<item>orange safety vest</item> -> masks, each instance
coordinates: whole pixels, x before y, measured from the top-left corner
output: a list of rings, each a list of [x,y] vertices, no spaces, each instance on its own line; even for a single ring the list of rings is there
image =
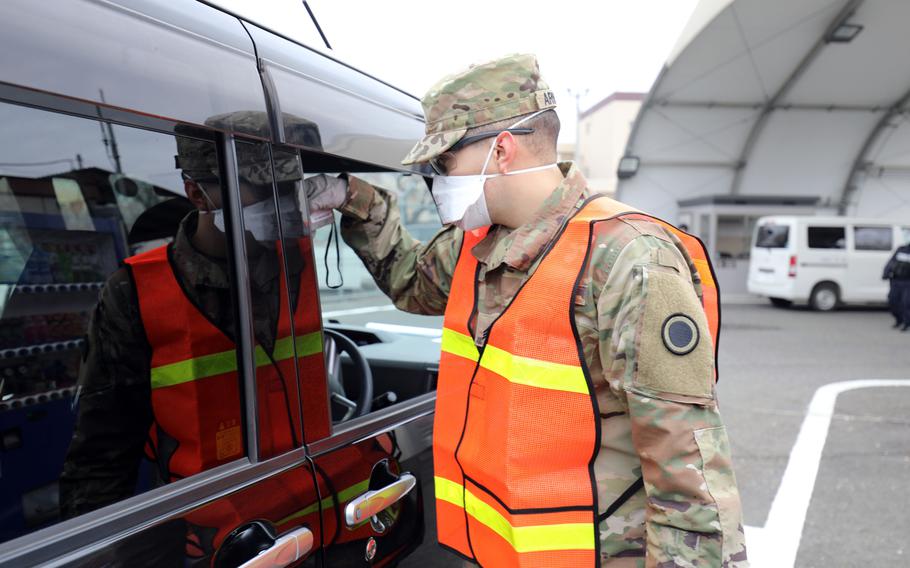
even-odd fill
[[[606,198],[593,198],[567,224],[535,270],[504,311],[485,333],[478,349],[469,327],[476,310],[477,262],[470,250],[486,235],[486,229],[466,233],[455,270],[444,321],[433,442],[438,539],[442,545],[483,566],[542,567],[599,566],[596,488],[593,464],[599,445],[599,411],[574,320],[574,293],[586,263],[594,223],[618,216],[656,221],[680,237],[696,262],[704,288],[704,305],[715,346],[719,320],[716,285],[705,250],[700,241],[663,222],[639,213],[628,213],[624,205]]]
[[[156,462],[164,481],[174,481],[245,456],[240,381],[235,343],[190,301],[175,276],[170,257],[170,244],[127,258],[137,293],[142,324],[151,348],[151,398],[154,420],[146,449],[148,457]],[[280,312],[274,349],[271,359],[260,345],[255,348],[260,453],[264,457],[271,457],[291,449],[295,437],[300,443],[301,421],[301,403],[303,407],[303,428],[308,439],[317,439],[328,434],[329,423],[320,316],[312,259],[307,241],[299,239],[298,244],[304,262],[294,318],[295,338],[292,334],[286,287],[280,286]],[[284,279],[284,265],[281,261],[281,278]]]

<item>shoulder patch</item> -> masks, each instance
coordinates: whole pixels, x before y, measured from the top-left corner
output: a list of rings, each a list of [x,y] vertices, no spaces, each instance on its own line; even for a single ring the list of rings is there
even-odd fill
[[[700,334],[697,326],[692,318],[684,314],[679,313],[667,317],[664,321],[661,334],[664,344],[669,351],[675,355],[682,356],[692,352],[698,345],[700,338]]]
[[[642,266],[645,284],[644,311],[639,322],[636,372],[633,379],[633,386],[640,386],[657,392],[706,399],[713,398],[714,376],[714,358],[713,347],[703,309],[691,283],[678,273],[659,266]]]

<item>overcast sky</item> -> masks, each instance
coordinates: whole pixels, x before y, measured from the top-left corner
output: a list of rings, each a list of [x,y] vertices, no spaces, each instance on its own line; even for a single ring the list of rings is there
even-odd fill
[[[563,125],[562,141],[574,141],[575,101],[568,91],[587,92],[580,102],[583,110],[615,91],[648,91],[698,0],[562,0],[558,1],[466,0],[455,2],[404,0],[308,0],[337,56],[419,97],[442,76],[460,70],[471,63],[482,62],[510,53],[530,52],[538,55],[542,74],[556,94]],[[298,0],[215,0],[219,4],[288,35],[309,35],[298,23],[306,16]]]

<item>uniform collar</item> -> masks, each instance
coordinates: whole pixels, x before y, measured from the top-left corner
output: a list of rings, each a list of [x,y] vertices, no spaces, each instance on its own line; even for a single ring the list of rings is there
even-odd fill
[[[471,249],[473,256],[484,265],[486,271],[494,270],[504,263],[519,271],[528,271],[555,236],[567,218],[577,210],[588,196],[587,182],[577,167],[571,162],[561,162],[559,167],[564,176],[563,180],[543,203],[529,222],[513,230],[500,225],[492,226],[487,236]]]
[[[226,289],[230,287],[230,281],[227,260],[205,255],[192,244],[191,237],[197,229],[198,211],[194,211],[185,217],[180,224],[172,247],[172,258],[183,280],[192,287],[201,286]],[[277,255],[263,249],[260,254],[251,255],[249,259],[249,270],[251,281],[258,290],[265,290],[280,273]],[[293,274],[300,273],[303,261],[299,254],[288,254],[289,271]]]

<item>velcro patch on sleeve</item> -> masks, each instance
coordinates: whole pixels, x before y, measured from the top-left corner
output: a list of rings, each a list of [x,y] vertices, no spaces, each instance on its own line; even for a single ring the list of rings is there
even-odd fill
[[[637,369],[634,384],[655,391],[704,398],[713,398],[714,366],[714,352],[703,309],[691,284],[680,274],[653,266],[645,267],[645,305],[638,336],[639,346],[637,357]]]

